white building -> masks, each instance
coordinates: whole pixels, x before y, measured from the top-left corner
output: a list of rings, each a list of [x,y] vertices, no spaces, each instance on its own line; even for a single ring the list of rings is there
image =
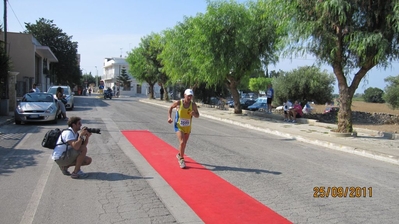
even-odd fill
[[[105,58],[103,66],[103,76],[101,77],[104,82],[105,88],[110,87],[116,86],[117,81],[117,77],[122,74],[122,70],[125,69],[127,74],[131,77],[130,83],[130,88],[120,89],[125,92],[122,94],[129,95],[142,95],[140,94],[147,95],[148,93],[149,86],[147,82],[140,83],[133,77],[129,73],[129,65],[124,58],[120,57],[113,57],[111,58]],[[154,87],[155,96],[158,97],[160,88],[157,84]]]

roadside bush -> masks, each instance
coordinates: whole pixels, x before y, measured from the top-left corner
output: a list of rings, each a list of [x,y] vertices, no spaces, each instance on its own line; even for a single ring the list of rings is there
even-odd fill
[[[289,99],[293,102],[294,100],[298,100],[302,103],[306,103],[308,101],[313,101],[317,103],[322,104],[332,101],[332,96],[335,80],[334,76],[330,74],[325,71],[321,71],[320,68],[313,66],[304,66],[293,70],[289,72],[284,73],[280,75],[272,81],[273,86],[275,93],[275,97],[274,101],[278,104],[281,105]]]
[[[365,102],[378,103],[383,103],[385,102],[383,98],[384,92],[384,91],[378,88],[376,88],[370,87],[364,91],[364,93],[363,97]]]
[[[399,76],[395,76],[395,77],[390,76],[384,80],[389,83],[385,89],[386,91],[386,95],[385,93],[384,98],[391,108],[396,109],[398,109],[399,107]]]

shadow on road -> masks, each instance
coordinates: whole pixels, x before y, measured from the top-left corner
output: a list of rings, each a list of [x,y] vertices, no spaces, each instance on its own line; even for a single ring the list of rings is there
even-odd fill
[[[130,176],[119,173],[114,173],[96,172],[88,172],[89,176],[84,180],[96,180],[113,181],[117,181],[133,179],[153,179],[153,177],[148,177],[134,176]]]
[[[264,173],[278,175],[282,174],[281,172],[275,171],[264,170],[260,169],[242,168],[237,167],[221,166],[207,164],[201,163],[200,164],[206,167],[206,168],[203,169],[207,169],[213,171],[233,171],[246,172],[250,172],[258,174]],[[198,169],[200,168],[189,167],[190,162],[186,162],[186,164],[188,164],[186,168],[189,169]]]
[[[43,153],[43,151],[31,149],[22,149],[14,150],[11,148],[6,155],[0,156],[0,175],[5,175],[13,173],[16,169],[18,169],[37,165],[37,161],[36,161],[34,156],[38,155]],[[5,150],[7,149],[3,149],[1,150]]]

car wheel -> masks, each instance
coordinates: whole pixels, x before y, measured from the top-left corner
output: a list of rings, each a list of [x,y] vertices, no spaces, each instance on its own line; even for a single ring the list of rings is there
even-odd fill
[[[19,120],[15,120],[15,124],[18,125],[22,124],[21,123],[21,121]]]
[[[52,122],[53,124],[57,124],[58,122],[58,117],[56,116],[54,120]]]

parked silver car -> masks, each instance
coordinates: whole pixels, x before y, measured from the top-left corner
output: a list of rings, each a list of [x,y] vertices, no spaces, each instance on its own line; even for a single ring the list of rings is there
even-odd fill
[[[15,124],[21,124],[21,122],[41,122],[50,121],[54,123],[57,123],[58,116],[61,112],[58,105],[56,98],[55,100],[52,94],[46,93],[26,93],[22,99],[17,101],[17,105],[14,114]]]
[[[57,98],[56,96],[57,88],[60,87],[64,90],[63,91],[64,95],[67,102],[66,101],[65,108],[68,110],[73,110],[74,106],[74,94],[69,86],[68,86],[53,86],[48,89],[47,93],[50,93],[54,95],[54,98],[58,99]]]

